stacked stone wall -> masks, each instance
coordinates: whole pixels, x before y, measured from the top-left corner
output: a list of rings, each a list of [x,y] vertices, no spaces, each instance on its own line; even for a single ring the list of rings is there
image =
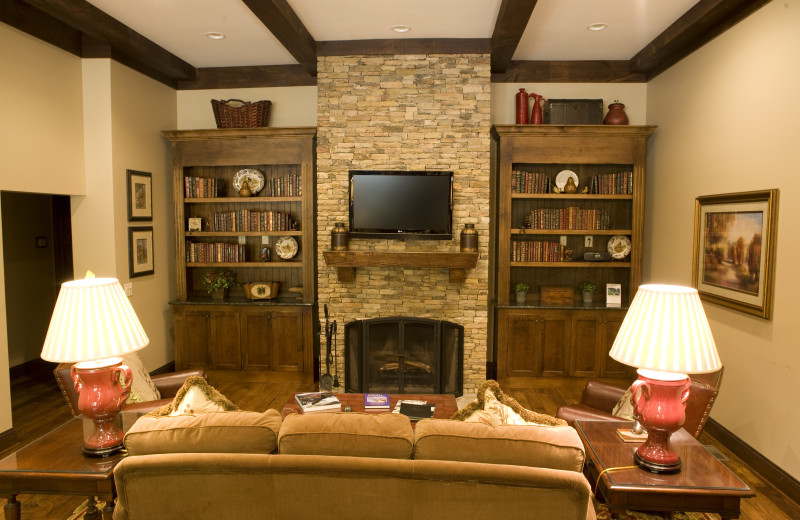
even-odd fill
[[[452,321],[465,327],[464,390],[470,393],[485,377],[487,353],[490,168],[490,55],[461,55],[335,56],[318,58],[317,197],[318,285],[321,319],[323,306],[327,303],[331,319],[339,322],[338,360],[340,377],[344,372],[344,324],[354,320],[393,316],[410,316]],[[330,247],[330,233],[336,222],[348,222],[348,174],[350,169],[445,170],[454,172],[453,240],[417,240],[351,239],[349,249],[367,251],[459,251],[459,233],[467,222],[474,224],[480,235],[478,265],[467,271],[464,283],[450,283],[448,269],[357,268],[355,282],[339,283],[335,268],[327,266],[321,252]]]

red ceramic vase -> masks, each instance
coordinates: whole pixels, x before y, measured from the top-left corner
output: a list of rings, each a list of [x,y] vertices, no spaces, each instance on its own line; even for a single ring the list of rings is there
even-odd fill
[[[604,119],[603,124],[610,125],[628,125],[629,121],[627,116],[624,110],[625,105],[621,103],[613,103],[609,105],[609,111]]]
[[[113,362],[107,365],[85,368],[73,366],[70,371],[75,387],[79,394],[78,406],[84,416],[94,421],[94,431],[84,439],[84,451],[91,454],[103,455],[122,445],[123,432],[113,423],[123,404],[130,394],[132,376],[130,368],[122,364],[122,358],[116,358]],[[122,375],[127,384],[123,389],[119,381]]]
[[[529,119],[528,118],[528,94],[526,93],[524,88],[520,88],[518,93],[516,95],[516,124],[527,124]]]

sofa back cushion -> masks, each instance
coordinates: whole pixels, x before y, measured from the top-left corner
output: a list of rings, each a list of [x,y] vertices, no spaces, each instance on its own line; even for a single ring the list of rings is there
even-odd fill
[[[263,413],[242,411],[224,412],[214,412],[197,415],[169,416],[155,417],[145,416],[138,419],[124,437],[124,443],[130,455],[139,455],[169,453],[271,453],[277,449],[277,438],[282,420],[278,411],[271,409]]]
[[[282,454],[305,455],[327,455],[406,459],[410,459],[412,455],[414,434],[407,416],[399,414],[385,413],[379,414],[348,412],[316,412],[303,414],[290,414],[284,420],[278,438],[278,451]]]
[[[485,424],[439,419],[424,419],[417,423],[415,431],[414,459],[443,460],[517,465],[574,471],[581,472],[584,464],[585,452],[577,432],[572,427],[566,426],[502,425],[493,427]]]

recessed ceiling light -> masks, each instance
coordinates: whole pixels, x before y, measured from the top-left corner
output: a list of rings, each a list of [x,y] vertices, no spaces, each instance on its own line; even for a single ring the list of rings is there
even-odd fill
[[[220,40],[225,38],[226,36],[225,34],[218,32],[209,32],[204,35],[207,37],[214,40]]]
[[[405,33],[410,31],[411,29],[409,26],[405,25],[395,25],[391,27],[391,30],[398,33]]]
[[[587,30],[594,31],[600,31],[605,30],[608,26],[607,24],[603,23],[594,23],[588,26],[587,25]]]

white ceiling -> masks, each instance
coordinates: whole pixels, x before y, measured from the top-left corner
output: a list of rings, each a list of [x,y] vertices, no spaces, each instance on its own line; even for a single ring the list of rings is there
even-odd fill
[[[88,0],[90,3],[196,68],[294,64],[298,63],[241,0]],[[629,60],[699,0],[539,0],[513,58],[517,60]],[[291,7],[316,41],[416,38],[491,38],[502,0],[287,0]],[[585,28],[593,23],[607,23],[609,28],[598,33]],[[408,25],[412,29],[403,35],[390,30],[392,25]],[[211,40],[204,35],[209,32],[221,32],[227,36],[222,40]]]

